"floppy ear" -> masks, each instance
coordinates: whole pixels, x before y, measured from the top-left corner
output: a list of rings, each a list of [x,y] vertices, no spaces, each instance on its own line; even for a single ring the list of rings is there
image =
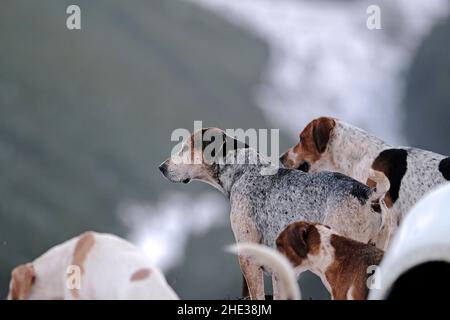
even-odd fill
[[[323,117],[318,119],[314,120],[313,129],[313,139],[316,147],[319,153],[323,153],[326,149],[327,145],[329,141],[332,129],[335,127],[335,122],[332,118]]]
[[[246,149],[250,147],[246,143],[236,139],[224,133],[223,134],[223,139],[224,142],[220,151],[219,152],[219,156],[225,158],[227,153],[230,151],[241,149]]]
[[[305,223],[298,223],[291,227],[288,233],[288,240],[292,248],[298,256],[302,258],[306,258],[308,254],[309,250],[308,242],[311,229],[312,225]]]
[[[202,144],[202,148],[203,156],[207,163],[211,164],[216,163],[218,158],[222,152],[223,145],[226,141],[226,137],[224,133],[220,130],[216,128],[203,128],[201,134]]]
[[[10,292],[9,297],[13,300],[26,300],[29,296],[36,277],[34,268],[32,264],[24,264],[26,265],[21,265],[12,270],[11,277]]]

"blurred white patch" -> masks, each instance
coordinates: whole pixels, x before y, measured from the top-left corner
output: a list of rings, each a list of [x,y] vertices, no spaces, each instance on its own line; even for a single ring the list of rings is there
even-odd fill
[[[401,105],[403,95],[405,73],[410,65],[414,52],[435,23],[448,14],[449,4],[448,0],[360,0],[354,1],[320,0],[190,0],[228,19],[232,22],[247,29],[263,39],[269,44],[271,54],[265,76],[256,91],[256,101],[272,124],[287,131],[295,140],[299,131],[315,117],[326,115],[334,116],[360,127],[394,144],[406,143],[403,133],[403,111]],[[369,30],[366,25],[367,9],[371,5],[378,5],[381,9],[382,30]]]
[[[123,202],[119,207],[119,217],[125,226],[129,227],[131,231],[128,238],[145,252],[151,259],[153,263],[163,270],[167,270],[182,262],[189,237],[193,235],[202,235],[212,228],[224,225],[227,221],[227,213],[228,205],[223,196],[215,193],[206,193],[196,196],[183,193],[176,193],[164,198],[155,204],[130,201]]]

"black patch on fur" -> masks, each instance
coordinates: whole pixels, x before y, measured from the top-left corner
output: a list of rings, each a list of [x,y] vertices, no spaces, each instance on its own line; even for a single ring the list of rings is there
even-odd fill
[[[390,197],[394,204],[398,198],[402,180],[407,170],[407,160],[408,152],[404,149],[388,149],[383,151],[382,151],[374,161],[372,167],[374,169],[380,171],[384,173],[388,179],[390,183],[390,188],[387,193]]]
[[[363,184],[356,180],[350,177],[340,173],[335,172],[333,174],[336,179],[341,181],[349,185],[350,185],[350,194],[359,200],[362,206],[363,205],[367,202],[369,198],[373,191],[367,185]]]
[[[326,149],[330,138],[330,133],[334,126],[334,121],[332,126],[330,119],[325,118],[321,118],[314,122],[316,122],[316,123],[313,128],[313,137],[316,148],[319,153],[323,153]]]
[[[443,159],[439,164],[439,170],[442,174],[443,176],[446,180],[450,180],[450,157]]]
[[[243,148],[246,149],[250,147],[244,142],[242,142],[232,137],[228,136],[223,132],[220,138],[221,139],[222,147],[218,150],[212,149],[211,156],[216,159],[216,156],[225,157],[226,152]],[[216,143],[216,136],[212,135],[210,141],[204,137],[205,133],[211,128],[203,128],[202,131],[202,152],[212,143]],[[216,155],[216,151],[220,152]]]
[[[369,198],[369,194],[371,193],[371,190],[366,187],[365,185],[361,184],[355,184],[351,190],[350,193],[359,200],[359,202],[363,205],[366,203]]]
[[[371,204],[371,206],[374,211],[378,213],[381,213],[381,205],[377,202],[375,202]]]
[[[309,162],[305,161],[299,165],[297,169],[298,170],[302,171],[307,173],[307,171],[308,173],[310,169],[310,165]]]
[[[203,151],[212,143],[214,143],[217,137],[214,135],[211,136],[209,142],[205,137],[205,133],[211,128],[205,128],[203,129],[202,130],[202,151]],[[226,135],[224,134],[222,134],[220,138],[223,140],[222,143],[225,143],[226,141]],[[216,156],[215,151],[216,151],[215,148],[212,152],[211,156],[214,158]]]
[[[276,175],[274,175],[278,180],[281,177],[288,175],[292,173],[292,169],[280,168],[279,168]]]

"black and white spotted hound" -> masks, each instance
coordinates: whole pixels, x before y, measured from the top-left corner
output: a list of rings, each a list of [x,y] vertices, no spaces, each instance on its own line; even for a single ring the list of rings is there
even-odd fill
[[[337,119],[329,117],[321,117],[310,122],[300,134],[300,141],[284,153],[280,159],[284,166],[288,168],[296,168],[303,171],[316,172],[326,170],[340,172],[368,185],[373,187],[373,182],[369,177],[369,170],[373,169],[384,173],[390,181],[390,188],[385,197],[385,201],[389,212],[393,214],[398,225],[409,210],[423,195],[435,187],[450,180],[450,158],[446,156],[416,148],[406,147],[394,147],[374,136],[356,127]]]
[[[385,208],[380,213],[373,209],[373,202],[379,202],[381,207],[386,207],[381,199],[389,188],[389,183],[386,177],[381,173],[373,171],[371,176],[377,183],[377,188],[372,188],[340,173],[326,172],[310,174],[273,166],[254,149],[246,147],[236,149],[232,146],[239,142],[218,128],[198,130],[184,141],[181,151],[174,154],[160,165],[159,169],[169,181],[177,183],[187,183],[192,180],[198,180],[208,183],[219,190],[229,199],[231,206],[230,218],[233,231],[237,242],[261,243],[274,248],[277,235],[290,223],[300,220],[325,223],[346,236],[367,243],[373,241],[378,247],[384,248],[388,240],[389,221],[383,219]],[[264,299],[263,275],[259,264],[244,256],[240,256],[240,266],[247,282],[251,299]],[[212,145],[216,145],[219,152],[209,155],[207,151]],[[276,274],[273,279],[276,290],[278,282]],[[274,298],[279,294],[274,290]],[[188,160],[198,159],[197,163]]]

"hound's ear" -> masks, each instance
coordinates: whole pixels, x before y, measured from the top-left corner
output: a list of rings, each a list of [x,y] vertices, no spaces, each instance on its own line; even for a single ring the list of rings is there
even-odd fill
[[[226,140],[226,136],[224,132],[219,129],[215,128],[203,128],[202,131],[202,146],[203,156],[206,162],[210,164],[215,163],[218,158],[219,158]]]
[[[225,134],[226,140],[226,147],[227,151],[240,149],[244,148],[243,149],[249,148],[248,144],[230,136],[226,135]]]
[[[13,300],[27,300],[31,292],[32,287],[35,281],[36,276],[34,268],[32,264],[24,264],[26,265],[21,265],[12,270],[11,277],[10,292],[9,297]]]
[[[236,139],[224,133],[223,137],[225,142],[222,146],[220,157],[226,157],[227,153],[230,151],[232,151],[240,149],[246,149],[250,147],[246,144],[246,143]]]
[[[302,258],[306,258],[308,253],[308,244],[307,240],[308,236],[308,224],[300,223],[298,224],[297,224],[291,228],[288,234],[288,239],[292,248],[293,248],[297,255],[301,257]]]
[[[325,151],[330,138],[331,132],[335,126],[335,120],[331,118],[325,117],[321,117],[321,118],[314,120],[313,127],[313,139],[318,152],[322,153]]]
[[[308,254],[312,250],[311,245],[313,245],[317,231],[316,227],[312,224],[305,222],[299,222],[292,226],[289,231],[288,236],[288,240],[290,245],[298,256],[302,258],[306,258]]]

